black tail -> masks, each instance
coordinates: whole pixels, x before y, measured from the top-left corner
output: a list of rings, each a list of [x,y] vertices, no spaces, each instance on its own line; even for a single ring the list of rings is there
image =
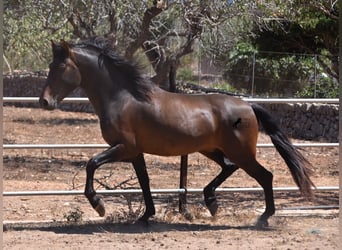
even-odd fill
[[[298,150],[292,144],[288,138],[275,121],[267,110],[260,106],[256,104],[252,104],[251,106],[259,122],[263,127],[265,131],[270,137],[275,147],[285,161],[289,168],[295,182],[301,191],[302,195],[306,196],[310,198],[313,196],[312,187],[315,187],[313,183],[309,177],[312,172],[310,169],[311,165]]]

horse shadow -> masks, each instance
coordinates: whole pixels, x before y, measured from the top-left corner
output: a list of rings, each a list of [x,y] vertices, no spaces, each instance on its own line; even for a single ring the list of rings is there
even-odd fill
[[[63,222],[57,222],[45,223],[41,222],[35,223],[4,225],[3,231],[39,231],[52,232],[56,234],[62,234],[89,235],[101,233],[119,233],[128,234],[151,233],[159,233],[175,231],[182,232],[188,232],[233,230],[252,231],[250,230],[261,231],[275,231],[277,228],[271,227],[260,228],[252,225],[233,226],[225,225],[217,225],[189,223],[184,223],[180,222],[176,223],[171,223],[155,221],[152,221],[147,224],[138,222],[139,223],[119,223],[97,222],[69,223]]]

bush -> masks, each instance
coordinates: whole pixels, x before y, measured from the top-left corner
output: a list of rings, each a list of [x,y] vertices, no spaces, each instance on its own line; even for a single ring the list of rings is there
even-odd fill
[[[339,98],[339,83],[325,76],[322,76],[316,84],[313,82],[311,83],[301,91],[300,91],[296,93],[296,97],[305,98]]]
[[[73,210],[66,214],[64,214],[64,218],[68,221],[66,222],[75,222],[73,223],[81,222],[82,220],[82,219],[84,212],[78,207],[74,208]]]
[[[177,75],[177,79],[184,81],[192,81],[193,79],[193,73],[191,69],[192,68],[180,68],[179,70],[178,68]]]
[[[249,44],[240,44],[235,50],[231,52],[225,68],[224,78],[231,83],[232,86],[240,91],[245,91],[251,94],[253,78],[254,76],[254,86],[253,93],[259,95],[286,96],[293,96],[296,92],[301,91],[309,80],[310,74],[314,72],[315,62],[313,56],[306,56],[283,53],[263,52],[257,52]]]

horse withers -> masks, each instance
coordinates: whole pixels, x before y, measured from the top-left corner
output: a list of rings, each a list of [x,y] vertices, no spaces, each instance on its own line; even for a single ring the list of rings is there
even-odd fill
[[[214,190],[240,167],[257,181],[264,189],[266,207],[264,212],[257,221],[258,226],[268,226],[268,218],[274,214],[275,210],[272,185],[273,175],[256,160],[256,147],[260,124],[261,124],[289,168],[295,182],[304,196],[311,197],[313,184],[309,177],[311,165],[291,143],[267,110],[256,104],[250,104],[238,98],[220,94],[179,94],[167,92],[156,86],[141,74],[138,66],[117,55],[107,39],[97,37],[74,44],[63,41],[58,44],[52,42],[53,60],[51,64],[47,80],[39,101],[44,109],[54,109],[72,91],[77,88],[83,88],[99,118],[103,138],[110,145],[108,149],[89,160],[86,166],[86,177],[85,194],[92,206],[101,216],[105,215],[104,201],[96,194],[93,184],[94,171],[104,163],[123,161],[132,163],[143,192],[146,209],[140,220],[145,222],[156,213],[150,190],[149,179],[143,153],[165,156],[176,156],[199,152],[214,161],[221,166],[221,171],[204,189],[205,204],[213,216],[216,212],[218,207]]]

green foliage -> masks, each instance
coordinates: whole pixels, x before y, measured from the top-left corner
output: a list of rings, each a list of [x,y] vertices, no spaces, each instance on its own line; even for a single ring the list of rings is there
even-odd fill
[[[218,89],[226,91],[232,93],[241,93],[236,88],[226,82],[219,82],[215,83],[211,86],[215,89]]]
[[[321,76],[321,77],[316,83],[312,82],[301,91],[300,91],[296,93],[296,97],[303,98],[339,98],[339,83],[325,76]]]
[[[178,69],[177,74],[177,79],[184,81],[191,81],[195,80],[192,78],[194,78],[192,69],[187,67],[183,67],[183,68]]]
[[[39,9],[34,9],[33,1],[25,1],[19,0],[5,3],[4,18],[4,42],[3,47],[4,51],[4,55],[7,59],[12,69],[12,70],[19,69],[38,70],[47,68],[48,63],[51,58],[51,52],[50,39],[60,39],[70,39],[70,31],[68,31],[68,27],[62,28],[53,33],[47,29],[43,28],[44,24],[40,18],[39,18],[41,14]],[[8,67],[4,64],[3,71],[8,71]]]
[[[261,95],[283,96],[298,93],[305,95],[311,95],[311,88],[307,86],[311,77],[318,72],[324,72],[334,80],[328,79],[333,82],[338,78],[338,62],[337,58],[338,50],[338,16],[339,10],[337,5],[329,1],[318,1],[304,2],[297,0],[293,1],[263,1],[258,3],[258,14],[264,17],[253,21],[253,27],[245,32],[246,36],[238,42],[234,49],[228,52],[221,58],[226,68],[225,77],[233,86],[248,93],[252,92],[252,83],[254,79],[254,93]],[[334,95],[336,87],[327,83],[319,83],[319,85],[331,87],[332,92],[318,94],[321,96]],[[317,61],[315,55],[319,56]],[[253,65],[254,55],[255,60]]]
[[[254,78],[254,94],[261,95],[276,95],[280,96],[289,95],[289,93],[294,93],[302,89],[314,71],[315,63],[313,56],[304,56],[280,53],[256,52],[252,45],[247,43],[241,43],[236,46],[236,49],[231,52],[227,61],[224,77],[231,85],[240,91],[248,93],[248,94],[252,92],[252,88],[253,76]],[[253,67],[254,69],[254,77],[253,74]]]
[[[106,35],[111,34],[116,36],[113,38],[118,48],[124,48],[130,40],[130,39],[138,34],[143,12],[148,4],[152,4],[148,0],[140,1],[109,1],[75,0],[59,1],[31,0],[13,0],[4,2],[4,45],[3,43],[4,55],[13,71],[18,69],[37,70],[45,69],[51,59],[51,51],[50,40],[73,40],[98,35]],[[4,64],[3,71],[8,71],[8,67]]]
[[[279,2],[277,9],[270,18],[266,18],[261,25],[254,25],[253,32],[253,36],[250,36],[252,44],[260,51],[267,51],[286,52],[310,54],[324,55],[329,58],[329,62],[319,61],[320,67],[328,74],[338,80],[338,62],[336,59],[339,51],[338,36],[338,20],[339,8],[337,2],[327,1],[317,1],[303,2],[298,0]]]
[[[234,88],[251,93],[252,71],[254,67],[254,82],[256,93],[269,95],[275,93],[283,93],[285,88],[293,91],[310,93],[310,86],[306,88],[306,83],[313,73],[315,64],[312,57],[303,57],[290,54],[263,54],[262,51],[272,51],[324,55],[326,59],[318,61],[318,71],[326,73],[336,79],[338,78],[338,31],[338,20],[339,8],[335,1],[282,1],[278,0],[253,2],[245,0],[231,2],[222,0],[204,1],[169,1],[170,6],[154,18],[149,25],[149,37],[143,41],[161,55],[160,62],[173,56],[192,52],[193,48],[185,43],[189,37],[197,40],[201,51],[200,57],[209,57],[218,65],[226,67],[225,77]],[[152,6],[152,0],[132,1],[127,0],[113,1],[71,0],[60,1],[30,0],[5,0],[4,5],[4,55],[13,70],[18,69],[38,70],[47,68],[51,57],[50,40],[67,40],[102,35],[112,38],[118,52],[122,53],[141,33],[145,11]],[[178,78],[185,80],[193,80],[192,72],[188,68],[191,62],[186,62],[178,72]],[[7,65],[4,64],[3,70],[8,71]],[[320,85],[331,86],[323,81]],[[179,48],[186,48],[180,54]],[[254,54],[256,58],[255,65],[253,61]]]

